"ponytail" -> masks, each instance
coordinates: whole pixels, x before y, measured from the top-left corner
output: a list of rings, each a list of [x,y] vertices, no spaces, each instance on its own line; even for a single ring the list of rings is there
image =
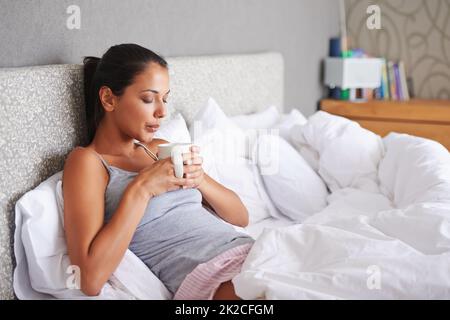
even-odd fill
[[[89,143],[93,140],[97,126],[99,121],[103,116],[104,111],[99,103],[98,90],[93,86],[94,82],[94,78],[96,71],[101,59],[97,57],[86,57],[83,59],[84,69],[84,88],[85,108],[87,125],[88,139]]]

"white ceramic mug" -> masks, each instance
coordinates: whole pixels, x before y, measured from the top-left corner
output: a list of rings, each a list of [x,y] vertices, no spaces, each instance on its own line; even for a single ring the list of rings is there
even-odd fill
[[[174,166],[175,175],[178,179],[183,177],[183,162],[182,153],[190,153],[191,151],[190,149],[193,144],[191,143],[168,143],[166,144],[162,144],[158,145],[158,159],[164,159],[170,157]]]

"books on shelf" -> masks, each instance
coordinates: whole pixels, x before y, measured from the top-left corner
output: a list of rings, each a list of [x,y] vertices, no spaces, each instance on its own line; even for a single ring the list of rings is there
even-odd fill
[[[382,63],[381,78],[381,82],[380,87],[373,89],[363,88],[342,90],[342,94],[346,91],[348,92],[348,96],[341,95],[340,100],[350,100],[354,101],[359,100],[370,100],[374,99],[379,100],[407,101],[410,99],[409,88],[410,84],[406,76],[405,67],[402,61],[397,62],[389,61],[385,59],[381,59]]]
[[[373,89],[369,89],[367,83],[361,80],[362,76],[355,76],[349,81],[348,71],[346,76],[340,76],[339,71],[344,75],[343,68],[337,68],[332,65],[325,69],[331,72],[325,72],[325,78],[324,82],[330,86],[330,92],[329,96],[336,99],[347,100],[384,100],[405,101],[409,100],[412,94],[411,79],[406,77],[405,65],[403,61],[393,61],[383,58],[375,59],[381,62],[381,82],[376,81],[375,87],[380,82],[380,87]],[[342,59],[352,58],[352,60],[363,58],[372,58],[361,49],[352,49],[345,52],[331,50]],[[343,81],[336,81],[335,77],[327,77],[328,74],[334,75],[339,74],[339,79],[347,79],[347,82]],[[379,70],[377,65],[375,79],[379,79]],[[338,82],[341,86],[345,82],[348,88],[339,88]],[[329,66],[328,60],[332,60],[333,58],[325,60],[325,67]],[[373,69],[363,72],[370,72],[374,74]],[[332,78],[332,82],[329,78]]]
[[[410,99],[408,83],[406,76],[405,67],[403,61],[394,62],[383,59],[382,73],[381,86],[377,90],[378,96],[373,97],[376,99],[385,100],[406,101]]]

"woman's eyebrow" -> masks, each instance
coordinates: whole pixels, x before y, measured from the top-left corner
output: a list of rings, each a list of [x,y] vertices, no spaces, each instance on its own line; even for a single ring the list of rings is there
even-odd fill
[[[141,91],[142,92],[149,91],[155,93],[155,94],[159,94],[159,91],[151,89],[146,89]],[[167,94],[170,92],[170,88],[166,93]]]

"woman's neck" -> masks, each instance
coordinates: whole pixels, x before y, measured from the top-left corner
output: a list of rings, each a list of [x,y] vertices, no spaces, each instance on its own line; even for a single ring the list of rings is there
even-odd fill
[[[134,153],[136,148],[134,143],[134,139],[124,135],[116,126],[111,124],[103,119],[100,123],[97,129],[93,140],[91,144],[98,153],[103,154],[107,154],[117,156],[132,157]]]

